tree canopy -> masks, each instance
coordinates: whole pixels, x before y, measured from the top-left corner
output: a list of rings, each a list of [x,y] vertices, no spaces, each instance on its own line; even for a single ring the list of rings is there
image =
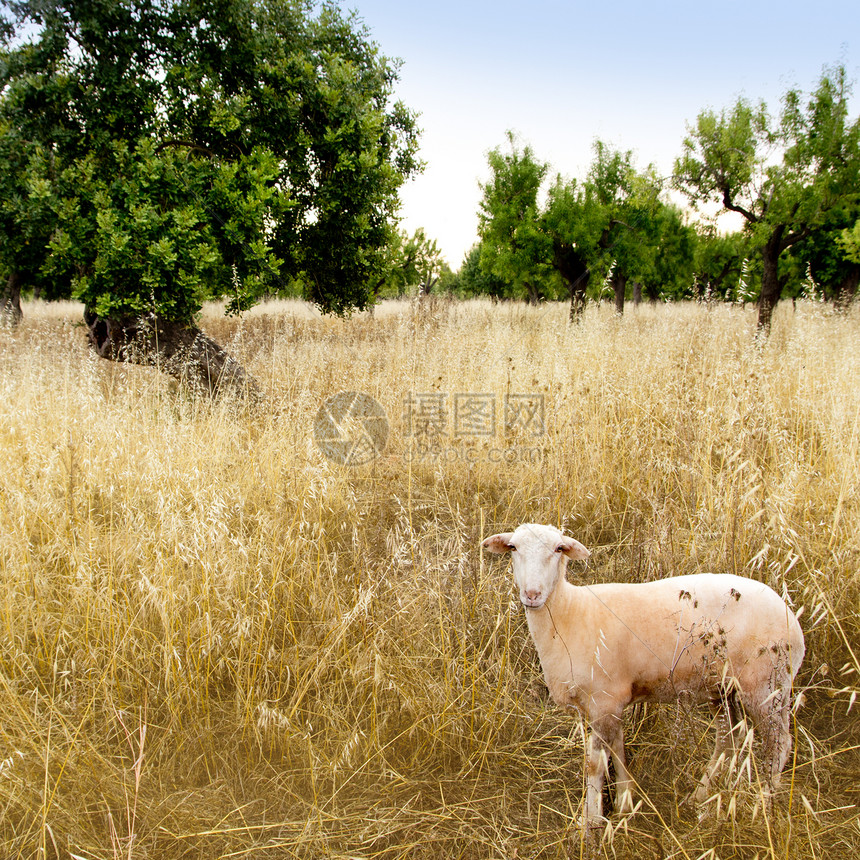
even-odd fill
[[[243,311],[265,295],[299,292],[326,312],[346,313],[413,283],[429,292],[443,270],[439,249],[421,230],[410,237],[396,229],[399,188],[418,171],[416,114],[392,97],[400,63],[383,56],[357,16],[305,0],[15,0],[0,23],[0,274],[6,281],[0,309],[15,317],[22,287],[49,298],[73,295],[84,303],[93,341],[104,355],[120,355],[128,338],[142,335],[138,322],[191,329],[205,299],[226,298],[229,312]],[[459,289],[535,301],[569,295],[572,317],[582,312],[586,294],[611,283],[619,313],[632,284],[635,296],[735,295],[752,267],[760,281],[759,325],[767,328],[779,297],[812,279],[828,297],[847,304],[860,284],[860,119],[850,120],[845,68],[826,69],[812,94],[788,90],[777,115],[743,97],[723,111],[703,110],[689,131],[673,172],[673,183],[696,209],[715,204],[744,218],[743,236],[727,237],[689,225],[686,214],[665,197],[666,182],[652,166],[637,169],[632,153],[596,141],[590,171],[580,180],[557,176],[546,186],[551,167],[508,132],[506,145],[489,152],[490,179],[482,185],[478,244],[464,265]]]
[[[69,0],[26,0],[15,5],[0,59],[0,172],[6,185],[0,217],[0,266],[31,286],[42,278],[64,286],[97,317],[123,320],[150,314],[178,325],[191,326],[204,298],[227,296],[230,310],[243,310],[267,294],[296,283],[324,311],[343,313],[372,301],[374,285],[385,268],[388,242],[401,184],[418,170],[415,114],[391,97],[399,66],[381,54],[358,19],[327,3],[319,9],[307,0],[105,0],[93,4]]]
[[[541,187],[549,168],[509,133],[509,153],[496,148],[488,156],[492,179],[484,185],[480,213],[480,262],[485,272],[507,285],[506,294],[536,299],[557,277],[570,296],[572,318],[581,313],[587,290],[609,282],[620,313],[633,283],[635,298],[643,290],[650,298],[698,295],[749,300],[750,276],[759,282],[759,328],[768,329],[774,307],[786,288],[796,296],[811,282],[828,298],[844,305],[856,294],[860,280],[857,228],[860,204],[860,120],[848,118],[849,86],[842,66],[825,71],[809,97],[794,88],[785,94],[779,116],[772,116],[763,102],[755,104],[741,97],[730,110],[702,112],[683,143],[683,152],[675,165],[672,182],[701,213],[714,203],[742,216],[746,224],[742,234],[721,236],[705,221],[693,226],[687,213],[666,199],[667,182],[652,166],[636,168],[632,151],[617,150],[597,139],[589,172],[580,180],[557,177],[544,193]]]

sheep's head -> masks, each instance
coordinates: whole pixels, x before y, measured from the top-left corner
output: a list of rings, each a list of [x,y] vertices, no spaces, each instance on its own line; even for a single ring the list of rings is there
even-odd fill
[[[522,524],[513,532],[496,534],[483,541],[483,547],[491,552],[498,553],[510,552],[512,556],[514,577],[518,587],[520,599],[525,607],[535,609],[542,607],[563,575],[568,559],[586,559],[590,554],[589,550],[575,539],[566,536],[559,530],[551,526],[536,524]]]

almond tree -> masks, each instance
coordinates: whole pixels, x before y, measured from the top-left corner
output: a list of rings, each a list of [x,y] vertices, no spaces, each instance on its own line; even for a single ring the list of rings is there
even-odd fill
[[[542,216],[543,227],[552,238],[552,262],[567,288],[570,302],[570,321],[579,321],[585,309],[587,291],[593,269],[599,268],[599,259],[602,253],[598,245],[606,225],[606,214],[604,208],[597,202],[591,185],[573,180],[565,181],[559,174],[548,191],[547,203]]]
[[[739,232],[725,234],[719,233],[713,224],[700,225],[700,232],[695,246],[694,273],[697,287],[696,298],[709,298],[724,301],[732,301],[736,295],[743,263],[748,254],[748,240]]]
[[[849,88],[843,66],[824,71],[816,90],[807,98],[794,88],[785,94],[779,117],[772,117],[763,101],[756,105],[741,97],[733,107],[718,114],[708,109],[700,113],[683,146],[683,151],[675,166],[675,184],[695,206],[715,203],[744,217],[747,234],[761,256],[762,276],[758,322],[760,332],[770,330],[773,311],[788,280],[784,254],[789,248],[829,226],[832,213],[857,204],[860,187],[860,121],[848,119]]]
[[[607,260],[611,260],[612,271],[610,280],[615,296],[616,313],[623,314],[628,282],[643,278],[652,261],[654,241],[658,232],[657,221],[664,205],[660,198],[661,184],[652,166],[639,173],[634,167],[632,151],[619,151],[599,140],[595,142],[595,156],[586,181],[604,214],[604,227],[598,242]]]
[[[536,303],[542,298],[538,286],[543,278],[550,270],[551,239],[543,229],[538,194],[549,167],[546,163],[538,161],[530,147],[519,148],[512,132],[507,133],[510,152],[505,153],[498,147],[487,155],[492,174],[489,181],[481,186],[483,195],[479,211],[479,230],[481,253],[481,268],[490,276],[501,279],[511,285],[515,294],[524,295],[529,302]]]
[[[389,242],[388,270],[379,282],[377,293],[387,290],[387,294],[393,293],[399,297],[404,296],[410,287],[418,287],[420,297],[428,296],[437,283],[445,265],[437,242],[428,238],[423,228],[419,228],[410,236],[406,231],[400,230],[394,231]]]

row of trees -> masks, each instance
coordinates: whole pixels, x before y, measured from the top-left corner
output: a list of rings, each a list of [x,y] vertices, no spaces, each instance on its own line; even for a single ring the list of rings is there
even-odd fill
[[[780,114],[773,118],[764,103],[753,105],[743,98],[724,112],[702,111],[684,142],[671,178],[661,178],[652,166],[637,170],[631,153],[615,150],[598,140],[589,172],[583,181],[556,178],[546,187],[549,165],[539,160],[529,146],[520,149],[510,133],[507,150],[495,149],[488,155],[492,178],[484,185],[480,213],[480,240],[461,270],[459,289],[535,300],[567,292],[573,317],[581,313],[589,287],[593,295],[611,286],[619,313],[628,294],[673,297],[702,293],[745,298],[753,279],[758,280],[759,325],[769,329],[773,308],[787,289],[796,294],[804,283],[814,283],[834,300],[845,304],[855,295],[860,277],[860,120],[848,121],[848,88],[843,67],[825,71],[816,89],[806,101],[796,89],[786,93]],[[670,188],[679,192],[700,212],[714,206],[741,215],[746,225],[738,234],[722,235],[706,220],[693,227],[681,209],[666,197]]]
[[[619,152],[598,141],[595,145],[595,158],[584,182],[555,177],[540,200],[549,165],[538,160],[529,146],[520,149],[509,133],[509,152],[496,149],[490,153],[491,180],[484,185],[480,214],[480,241],[463,272],[467,282],[476,267],[488,279],[482,284],[507,296],[522,296],[533,302],[564,291],[570,298],[572,316],[577,316],[584,308],[589,283],[599,292],[607,283],[613,291],[618,312],[622,312],[629,285],[635,284],[654,300],[662,291],[676,296],[691,283],[697,232],[685,223],[681,209],[664,200],[661,181],[652,167],[640,172],[634,167],[632,151]]]
[[[399,64],[382,55],[358,19],[311,0],[15,0],[0,11],[0,275],[5,281],[0,308],[9,321],[19,318],[22,289],[50,298],[75,297],[83,302],[91,341],[104,357],[152,360],[180,356],[210,388],[216,375],[243,376],[195,326],[203,301],[226,296],[228,312],[241,312],[266,295],[301,294],[326,312],[345,313],[418,284],[422,294],[438,289],[538,299],[566,294],[578,315],[588,295],[611,289],[620,312],[628,293],[675,297],[699,289],[727,295],[757,276],[760,280],[760,322],[766,328],[780,295],[810,277],[842,301],[855,294],[860,273],[860,121],[849,122],[844,68],[827,71],[809,98],[789,90],[778,117],[742,99],[723,113],[703,112],[689,132],[671,180],[635,166],[632,154],[597,142],[592,166],[582,181],[550,178],[549,166],[515,141],[490,153],[491,180],[483,187],[479,242],[456,276],[445,268],[437,245],[420,230],[410,236],[396,228],[399,187],[419,170],[416,115],[392,96]],[[665,196],[673,186],[696,208],[716,204],[746,220],[744,232],[729,236],[691,226],[681,208]]]

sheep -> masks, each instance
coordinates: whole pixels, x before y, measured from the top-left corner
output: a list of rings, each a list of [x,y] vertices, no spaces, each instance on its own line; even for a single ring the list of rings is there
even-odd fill
[[[638,702],[707,703],[717,719],[715,751],[691,799],[700,804],[708,798],[710,785],[730,755],[736,719],[731,710],[737,694],[763,743],[765,792],[768,797],[777,786],[791,747],[789,716],[792,683],[804,657],[804,637],[795,615],[772,589],[757,581],[730,574],[700,573],[635,584],[612,583],[576,586],[565,580],[568,559],[587,559],[591,553],[585,546],[550,525],[522,524],[513,532],[496,534],[483,541],[483,547],[493,553],[511,553],[515,580],[550,693],[556,704],[582,715],[590,728],[586,751],[586,794],[583,824],[593,832],[603,819],[602,792],[610,753],[616,770],[615,800],[620,813],[631,812],[633,781],[626,767],[622,722],[623,708]]]

